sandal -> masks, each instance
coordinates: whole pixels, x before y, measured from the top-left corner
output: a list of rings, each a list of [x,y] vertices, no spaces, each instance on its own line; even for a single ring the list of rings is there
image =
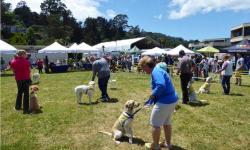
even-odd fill
[[[145,143],[145,146],[146,150],[161,150],[161,149],[160,145],[154,146],[153,147],[152,143]]]

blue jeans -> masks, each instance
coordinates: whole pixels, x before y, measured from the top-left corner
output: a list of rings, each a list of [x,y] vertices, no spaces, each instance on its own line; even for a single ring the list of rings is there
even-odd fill
[[[108,94],[107,93],[107,89],[108,83],[110,76],[106,77],[100,79],[99,77],[98,81],[99,89],[101,90],[102,94],[102,96],[100,97],[105,98],[109,98]]]
[[[229,94],[230,92],[230,80],[231,76],[223,75],[222,77],[222,81],[221,82],[224,92],[224,94]]]

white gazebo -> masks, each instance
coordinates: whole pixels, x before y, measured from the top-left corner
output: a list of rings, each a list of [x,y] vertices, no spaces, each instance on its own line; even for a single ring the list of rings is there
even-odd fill
[[[17,50],[16,48],[9,44],[1,40],[0,41],[0,54],[16,54]]]
[[[0,59],[3,59],[4,63],[2,67],[5,68],[6,68],[9,62],[13,57],[13,55],[15,55],[17,51],[17,49],[11,45],[1,40],[0,41],[0,54],[2,58]]]
[[[57,42],[54,42],[54,43],[38,51],[38,57],[46,58],[44,57],[47,56],[48,56],[49,61],[52,62],[56,62],[58,60],[64,60],[68,58],[68,54],[66,53],[71,53],[71,50],[68,48],[61,45]]]
[[[183,51],[187,54],[192,54],[190,55],[194,54],[194,52],[187,48],[182,45],[180,45],[176,47],[175,48],[170,50],[171,51],[166,52],[169,54],[167,55],[178,56],[180,51],[183,50],[185,50]]]
[[[141,54],[142,55],[157,56],[161,56],[163,54],[168,54],[168,52],[163,49],[162,49],[158,47],[154,47],[156,48],[146,50],[146,51]]]

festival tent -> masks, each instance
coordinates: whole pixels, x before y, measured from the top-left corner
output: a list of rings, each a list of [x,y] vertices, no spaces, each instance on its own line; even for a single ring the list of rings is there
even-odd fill
[[[96,52],[94,53],[98,52],[101,52],[101,50],[98,50],[98,49],[91,46],[83,42],[82,43],[78,45],[77,50],[82,52],[83,53],[87,53]]]
[[[98,50],[103,50],[103,47],[105,52],[118,51],[126,51],[130,49],[131,49],[131,45],[136,42],[137,42],[146,38],[147,37],[141,37],[139,38],[135,38],[131,39],[121,40],[106,42],[100,43],[96,45],[92,46],[95,48],[100,49]]]
[[[75,51],[75,53],[78,47],[78,44],[77,43],[73,43],[69,48],[71,50],[73,51],[71,52]]]
[[[137,46],[134,46],[133,48],[129,50],[129,53],[137,53],[141,50],[138,48],[137,47]]]
[[[67,53],[72,52],[68,49],[70,48],[67,48],[61,45],[57,42],[54,42],[54,43],[38,51],[38,53]]]
[[[8,64],[11,60],[13,57],[13,55],[15,55],[17,51],[17,49],[11,45],[1,40],[0,41],[0,48],[1,60],[3,64],[1,64],[2,68],[4,69],[6,68]]]
[[[178,56],[180,51],[183,50],[185,50],[183,51],[187,54],[194,54],[194,52],[188,49],[182,45],[180,45],[175,48],[169,51],[167,51],[167,54],[170,55],[174,56]]]
[[[161,56],[163,54],[168,54],[168,52],[163,49],[156,47],[152,49],[150,49],[142,53],[141,55],[158,56]]]
[[[16,54],[17,50],[16,48],[9,44],[1,40],[0,41],[0,54]]]
[[[250,44],[248,40],[246,39],[237,44],[223,49],[219,52],[226,53],[250,53]]]
[[[198,50],[197,51],[197,52],[204,53],[219,53],[219,50],[213,47],[209,46],[202,48]]]
[[[45,56],[48,56],[49,62],[56,62],[58,60],[63,60],[68,59],[68,54],[66,53],[71,53],[71,50],[70,49],[65,47],[61,45],[57,42],[54,42],[54,43],[38,51],[38,56],[36,57],[41,58],[45,58]]]

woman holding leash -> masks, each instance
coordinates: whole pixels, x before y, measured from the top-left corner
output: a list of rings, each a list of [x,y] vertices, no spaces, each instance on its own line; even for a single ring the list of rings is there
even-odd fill
[[[171,148],[171,134],[172,130],[171,119],[173,113],[178,100],[178,97],[174,87],[172,83],[171,79],[166,71],[160,67],[156,66],[156,61],[152,58],[148,56],[145,56],[140,60],[139,65],[147,74],[151,74],[151,80],[152,92],[150,98],[149,98],[154,104],[153,110],[152,110],[150,119],[150,123],[152,126],[152,133],[153,143],[146,143],[145,146],[147,149],[156,150],[160,149],[161,146]],[[165,141],[159,145],[160,134],[161,130],[160,131],[162,125],[163,126],[165,135]]]

